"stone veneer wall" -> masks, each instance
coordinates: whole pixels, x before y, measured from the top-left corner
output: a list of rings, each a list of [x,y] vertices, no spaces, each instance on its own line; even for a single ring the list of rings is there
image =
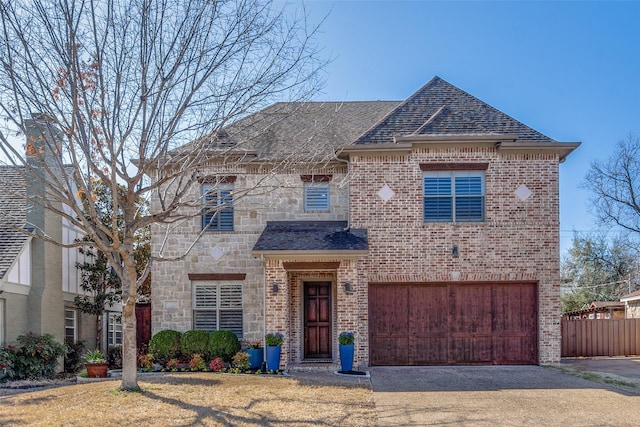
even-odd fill
[[[346,170],[345,165],[340,164],[319,170],[308,168],[275,175],[265,181],[268,171],[255,171],[236,168],[231,170],[224,166],[209,169],[208,174],[235,175],[234,192],[239,195],[244,190],[250,190],[248,195],[234,200],[234,232],[206,232],[183,259],[176,261],[155,262],[152,271],[152,333],[167,329],[185,331],[192,328],[192,284],[188,277],[188,273],[246,273],[246,278],[243,283],[243,322],[244,340],[263,340],[265,331],[265,291],[264,260],[252,256],[251,251],[268,221],[301,220],[347,220],[348,188],[345,180]],[[312,173],[332,175],[330,191],[330,213],[305,213],[303,205],[303,184],[299,175]],[[177,227],[166,237],[167,241],[163,255],[167,258],[179,256],[186,252],[201,230],[201,220],[199,216]],[[157,256],[165,238],[165,229],[155,224],[152,228],[152,252]],[[224,254],[218,261],[212,257],[211,251],[216,245],[224,250]],[[191,195],[195,199],[200,193],[200,187],[194,184]],[[158,199],[153,199],[151,208],[158,210]],[[285,273],[281,283],[287,282]],[[282,285],[282,296],[287,292]],[[267,279],[268,285],[273,282]]]
[[[539,331],[539,363],[556,363],[560,361],[559,222],[558,156],[553,154],[500,154],[495,147],[466,146],[452,147],[418,148],[406,155],[352,155],[350,166],[351,184],[351,227],[368,229],[370,254],[359,266],[358,288],[362,293],[357,300],[360,311],[359,323],[365,329],[367,324],[367,284],[371,282],[417,282],[538,281]],[[486,174],[485,223],[423,223],[422,173],[420,163],[444,163],[480,162],[489,164]],[[376,193],[386,184],[396,193],[386,203]],[[520,200],[514,193],[523,184],[533,192],[527,200]],[[453,244],[458,245],[459,257],[452,257]],[[367,337],[368,331],[362,330],[362,336]]]

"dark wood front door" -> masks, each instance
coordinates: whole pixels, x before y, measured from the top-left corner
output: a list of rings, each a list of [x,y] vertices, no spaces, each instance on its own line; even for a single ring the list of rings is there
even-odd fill
[[[332,325],[331,282],[304,282],[304,355],[305,359],[330,359],[332,356]]]

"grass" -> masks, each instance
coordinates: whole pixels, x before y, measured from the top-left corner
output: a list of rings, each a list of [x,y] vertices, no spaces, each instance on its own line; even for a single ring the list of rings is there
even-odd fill
[[[218,374],[209,373],[188,373],[184,374],[168,374],[138,378],[142,392],[136,393],[117,391],[120,381],[101,381],[64,386],[0,397],[0,425],[67,426],[101,425],[138,426],[263,426],[283,425],[292,426],[314,425],[365,426],[377,424],[371,388],[299,380],[287,377]]]
[[[637,388],[636,384],[622,380],[606,376],[604,376],[591,372],[587,372],[565,367],[559,367],[553,366],[552,368],[571,375],[579,377],[583,379],[596,382],[609,384],[622,387],[629,388]]]

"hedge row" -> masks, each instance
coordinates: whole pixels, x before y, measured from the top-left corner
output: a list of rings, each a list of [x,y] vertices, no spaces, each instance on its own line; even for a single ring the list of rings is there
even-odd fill
[[[219,357],[226,362],[230,362],[235,354],[241,350],[241,345],[239,340],[233,332],[226,330],[222,330],[214,331],[210,333],[203,330],[191,330],[183,333],[173,330],[164,330],[155,334],[151,339],[149,343],[149,352],[153,357],[154,361],[164,366],[170,359],[177,359],[188,360],[195,354],[200,354],[204,359],[209,360]]]

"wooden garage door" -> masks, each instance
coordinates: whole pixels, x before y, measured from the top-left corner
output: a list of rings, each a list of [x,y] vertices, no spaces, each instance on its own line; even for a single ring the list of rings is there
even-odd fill
[[[371,284],[369,292],[370,355],[371,365],[433,365],[456,364],[537,364],[537,298],[536,285],[532,283],[480,283],[476,284]]]

